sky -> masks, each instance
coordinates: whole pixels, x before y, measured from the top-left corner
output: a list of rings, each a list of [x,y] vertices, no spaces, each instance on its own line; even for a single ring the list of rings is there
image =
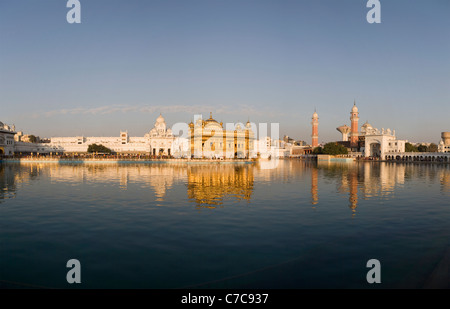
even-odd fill
[[[355,101],[360,113],[360,126],[367,120],[373,127],[396,129],[397,137],[414,142],[439,142],[441,131],[450,131],[450,0],[381,0],[381,24],[367,23],[367,0],[157,0],[81,0],[81,24],[68,24],[66,0],[0,0],[0,121],[16,126],[16,130],[42,137],[67,136],[118,136],[121,130],[127,130],[130,136],[142,136],[150,130],[161,112],[169,126],[179,122],[190,122],[196,113],[208,118],[211,111],[215,120],[227,122],[279,123],[281,136],[288,135],[297,140],[311,141],[311,117],[315,109],[319,116],[319,142],[335,141],[342,137],[335,127],[345,124],[350,125],[350,111]]]

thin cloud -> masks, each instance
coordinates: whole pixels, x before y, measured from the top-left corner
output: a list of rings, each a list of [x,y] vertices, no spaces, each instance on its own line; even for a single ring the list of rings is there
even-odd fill
[[[240,114],[252,116],[261,116],[266,115],[270,112],[273,116],[274,112],[267,109],[253,107],[248,105],[237,106],[227,106],[215,107],[208,105],[108,105],[110,106],[90,107],[78,107],[70,109],[59,109],[32,114],[32,118],[51,117],[62,115],[103,115],[117,113],[150,113],[148,114],[159,112],[167,114],[170,113],[184,113],[193,114],[209,112],[213,112],[216,114],[230,114],[228,115]]]

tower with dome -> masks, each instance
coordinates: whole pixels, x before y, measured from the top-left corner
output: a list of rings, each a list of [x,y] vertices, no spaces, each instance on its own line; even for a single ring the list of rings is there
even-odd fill
[[[387,129],[380,129],[375,128],[367,121],[361,126],[360,130],[358,129],[359,115],[359,111],[355,101],[350,113],[350,119],[351,123],[350,127],[344,124],[336,129],[342,134],[342,140],[338,142],[348,148],[350,152],[357,156],[384,159],[387,155],[404,152],[405,148],[406,140],[398,140],[396,136],[395,130]],[[349,134],[351,138],[347,138]]]
[[[318,125],[319,123],[318,118],[319,120],[318,115],[316,111],[314,111],[312,118],[311,124],[312,126],[312,133],[311,138],[312,140],[311,145],[312,147],[316,147],[319,145],[318,140]]]

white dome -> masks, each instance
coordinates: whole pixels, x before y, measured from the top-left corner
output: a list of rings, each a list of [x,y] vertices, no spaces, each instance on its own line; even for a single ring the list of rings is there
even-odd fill
[[[373,128],[372,125],[371,125],[366,121],[362,126],[361,128]]]
[[[156,120],[157,123],[164,123],[165,121],[164,117],[160,114],[160,115]]]
[[[354,103],[354,106],[352,108],[352,113],[354,113],[358,112],[358,108],[356,107],[356,103]]]

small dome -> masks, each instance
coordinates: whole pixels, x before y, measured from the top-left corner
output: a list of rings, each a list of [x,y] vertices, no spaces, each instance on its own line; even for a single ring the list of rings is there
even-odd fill
[[[354,106],[352,108],[352,113],[354,113],[358,112],[358,107],[357,109],[356,104],[354,101]]]
[[[312,117],[314,118],[318,118],[318,116],[317,112],[314,112]]]
[[[212,117],[212,111],[210,114],[210,118],[204,121],[207,123],[219,123],[214,119]]]
[[[160,115],[156,120],[157,123],[164,123],[165,121],[164,117],[160,114]]]
[[[363,128],[372,128],[372,127],[367,121],[360,127]]]

